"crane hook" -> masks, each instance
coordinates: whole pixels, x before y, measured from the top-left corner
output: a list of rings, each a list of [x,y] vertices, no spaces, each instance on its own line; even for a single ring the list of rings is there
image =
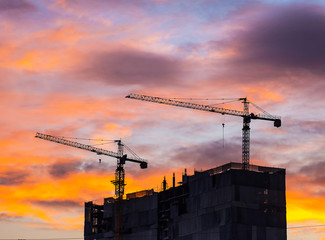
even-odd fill
[[[224,131],[225,123],[222,123],[223,129],[223,149],[224,147]]]

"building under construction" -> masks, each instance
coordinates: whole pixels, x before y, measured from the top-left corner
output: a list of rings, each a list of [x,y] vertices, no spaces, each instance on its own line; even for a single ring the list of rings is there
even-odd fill
[[[85,217],[84,234],[85,240],[105,239],[142,240],[152,240],[156,239],[163,240],[171,239],[184,240],[274,240],[287,240],[286,226],[285,169],[250,165],[248,170],[244,170],[241,163],[229,163],[206,171],[196,172],[192,175],[183,174],[181,184],[159,192],[148,190],[126,195],[126,199],[118,200],[111,198],[106,198],[103,205],[97,205],[92,202],[85,203]]]

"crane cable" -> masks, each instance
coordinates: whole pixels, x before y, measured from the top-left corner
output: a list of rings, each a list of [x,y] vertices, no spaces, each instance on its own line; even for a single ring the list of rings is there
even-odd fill
[[[108,144],[113,143],[115,143],[121,140],[110,140],[104,139],[88,138],[83,138],[73,137],[59,136],[55,136],[65,139],[73,139],[78,140],[95,141],[100,141],[104,143],[93,144],[89,146],[96,146]],[[141,159],[134,151],[123,142],[123,145],[128,152],[132,154],[135,158]]]
[[[225,123],[224,122],[222,123],[223,129],[223,149],[224,147],[224,131]]]
[[[119,140],[110,140],[104,139],[88,138],[83,138],[73,137],[59,136],[55,136],[63,139],[70,139],[79,140],[92,141],[96,141],[101,142],[103,143],[91,144],[92,145],[88,144],[91,146],[99,146],[108,144],[113,143],[114,143]]]

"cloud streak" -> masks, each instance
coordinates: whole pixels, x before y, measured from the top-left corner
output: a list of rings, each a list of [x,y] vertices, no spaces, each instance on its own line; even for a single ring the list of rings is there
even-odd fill
[[[0,172],[0,185],[4,185],[7,186],[23,184],[26,180],[26,179],[29,174],[24,171],[19,171],[16,170],[12,171]]]
[[[167,86],[171,84],[176,85],[180,84],[182,76],[184,73],[184,63],[177,59],[159,54],[131,49],[121,49],[120,50],[98,53],[93,53],[88,57],[86,58],[87,60],[81,68],[80,74],[87,79],[103,81],[104,83],[109,84],[123,86],[129,85],[152,86]]]
[[[38,205],[39,205],[46,208],[52,208],[56,209],[67,208],[71,210],[73,208],[82,206],[82,203],[78,202],[79,201],[65,200],[67,201],[59,200],[48,200],[44,201],[35,201],[31,203]]]
[[[2,0],[0,3],[0,11],[6,12],[9,11],[27,12],[33,11],[36,10],[36,7],[32,4],[27,1],[23,0]]]

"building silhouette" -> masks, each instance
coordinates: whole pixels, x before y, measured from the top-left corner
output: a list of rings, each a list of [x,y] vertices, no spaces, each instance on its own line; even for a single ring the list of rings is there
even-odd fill
[[[127,194],[126,199],[119,201],[112,198],[106,198],[103,205],[98,205],[91,202],[85,203],[85,215],[84,236],[85,240],[115,239],[132,240],[142,239],[159,240],[173,239],[178,240],[278,240],[287,240],[286,226],[285,169],[250,165],[249,170],[243,170],[241,163],[230,163],[204,171],[195,171],[194,175],[183,174],[181,184],[159,192],[148,190]]]

